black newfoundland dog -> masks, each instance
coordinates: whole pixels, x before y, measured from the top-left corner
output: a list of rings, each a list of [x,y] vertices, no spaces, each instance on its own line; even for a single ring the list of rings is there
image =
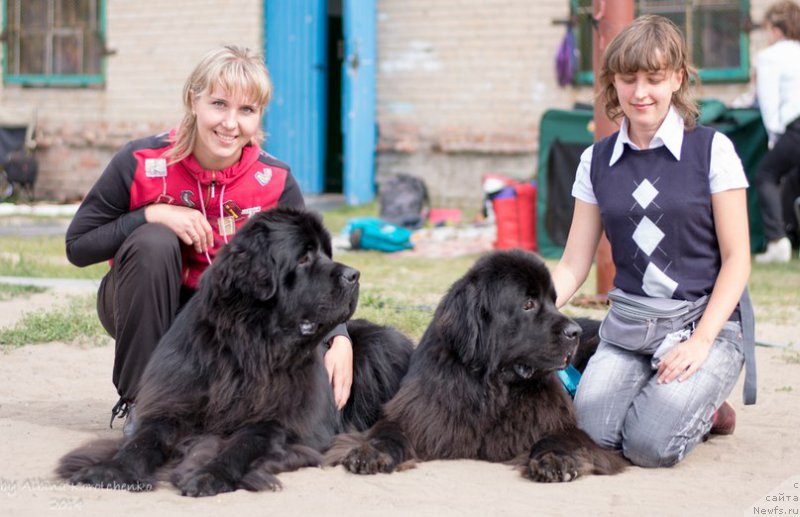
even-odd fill
[[[349,471],[360,474],[386,473],[412,465],[417,460],[468,458],[516,464],[529,479],[545,482],[571,481],[583,474],[616,474],[628,464],[619,454],[601,448],[577,427],[571,401],[555,373],[578,355],[583,364],[597,342],[588,344],[588,350],[578,350],[581,326],[558,312],[554,304],[555,293],[548,270],[533,254],[517,251],[491,253],[478,261],[448,292],[436,310],[433,320],[412,356],[410,368],[396,396],[383,408],[385,417],[367,432],[340,435],[326,457],[327,464],[342,464]]]
[[[397,390],[413,349],[410,341],[398,332],[363,321],[347,322],[354,349],[354,381],[349,402],[341,412],[336,410],[323,362],[323,336],[352,316],[357,304],[359,271],[332,261],[330,238],[316,214],[288,209],[276,209],[255,215],[235,236],[204,275],[198,292],[187,304],[159,344],[143,377],[136,405],[138,430],[127,439],[94,441],[62,457],[57,474],[75,484],[138,490],[152,489],[159,479],[168,479],[186,496],[204,496],[241,489],[280,488],[276,473],[319,465],[336,432],[368,429],[381,416],[381,407]]]

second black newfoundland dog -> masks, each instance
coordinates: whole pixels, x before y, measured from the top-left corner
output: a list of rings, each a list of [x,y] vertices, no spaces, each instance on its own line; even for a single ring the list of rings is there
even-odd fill
[[[159,479],[168,478],[184,495],[205,496],[240,489],[280,488],[276,473],[319,464],[335,433],[368,428],[379,418],[382,404],[391,398],[407,368],[413,345],[398,332],[362,321],[347,322],[354,349],[354,381],[350,399],[341,413],[336,410],[323,362],[323,336],[352,316],[357,304],[359,271],[332,261],[330,237],[315,214],[288,209],[276,209],[255,215],[234,237],[203,276],[198,293],[186,305],[159,344],[145,372],[137,399],[138,430],[127,439],[94,441],[64,456],[56,472],[72,483],[133,490],[152,489]]]
[[[410,368],[398,392],[384,407],[385,417],[367,432],[340,435],[326,457],[328,464],[343,464],[348,471],[360,474],[386,473],[409,466],[416,460],[468,458],[517,464],[528,479],[545,482],[571,481],[583,474],[616,474],[628,464],[620,455],[597,446],[577,425],[571,402],[554,371],[568,365],[578,349],[581,326],[558,312],[554,304],[555,293],[548,270],[534,254],[518,251],[492,253],[482,258],[452,286],[439,305],[431,323],[412,356]],[[583,364],[587,354],[580,353]]]

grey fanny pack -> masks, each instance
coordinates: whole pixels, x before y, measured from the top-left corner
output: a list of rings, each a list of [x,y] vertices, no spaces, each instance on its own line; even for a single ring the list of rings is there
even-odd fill
[[[600,326],[599,335],[601,339],[622,348],[648,355],[660,355],[659,347],[663,344],[668,335],[679,332],[690,327],[699,320],[708,303],[708,295],[693,302],[660,298],[653,298],[631,294],[616,288],[607,293],[611,304],[610,309]],[[744,387],[744,404],[749,405],[756,402],[757,383],[755,353],[755,324],[754,311],[748,289],[745,289],[739,303],[743,336],[744,354],[746,371]]]
[[[600,325],[599,334],[601,339],[624,349],[650,355],[654,354],[668,335],[682,330],[694,324],[702,315],[708,303],[708,295],[693,302],[661,298],[654,298],[631,294],[616,288],[607,293],[611,304],[610,310]]]

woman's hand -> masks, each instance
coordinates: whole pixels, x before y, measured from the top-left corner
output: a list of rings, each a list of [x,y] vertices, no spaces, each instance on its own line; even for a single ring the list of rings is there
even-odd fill
[[[331,342],[330,349],[324,354],[324,364],[328,374],[329,381],[332,385],[335,403],[337,408],[341,410],[345,405],[349,398],[353,379],[353,351],[351,342],[346,336],[340,335],[334,337]]]
[[[657,375],[659,384],[665,384],[671,382],[677,378],[679,382],[685,381],[689,378],[700,368],[707,358],[715,340],[706,340],[694,333],[689,339],[676,345],[674,348],[664,355],[658,365]]]
[[[214,240],[212,229],[209,223],[200,211],[182,206],[158,203],[149,205],[145,209],[145,218],[147,222],[163,224],[175,233],[181,241],[195,249],[199,253],[203,253],[213,246]]]

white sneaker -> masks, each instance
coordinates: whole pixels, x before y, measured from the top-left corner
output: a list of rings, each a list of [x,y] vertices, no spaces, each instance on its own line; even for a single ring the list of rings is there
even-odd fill
[[[755,256],[755,263],[785,263],[790,261],[792,250],[791,243],[787,236],[776,241],[772,241],[768,243],[766,251]]]

